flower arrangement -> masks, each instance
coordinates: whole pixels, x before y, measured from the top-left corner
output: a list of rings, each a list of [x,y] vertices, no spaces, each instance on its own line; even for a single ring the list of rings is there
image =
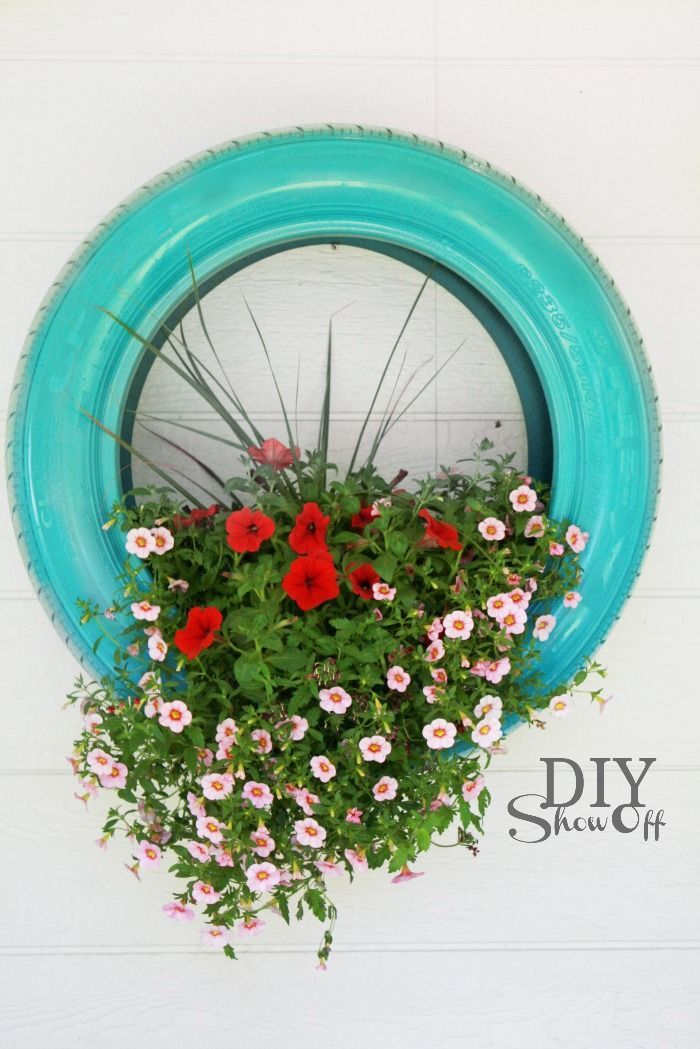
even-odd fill
[[[326,884],[332,876],[385,867],[396,884],[421,876],[411,866],[436,837],[456,824],[456,844],[475,854],[489,795],[484,774],[493,756],[503,750],[504,727],[515,718],[542,726],[541,709],[562,717],[595,663],[552,691],[543,691],[537,674],[538,652],[558,626],[551,605],[562,597],[566,615],[576,615],[581,574],[578,558],[589,537],[575,524],[547,516],[547,490],[513,470],[511,457],[483,460],[484,442],[471,475],[448,470],[403,489],[404,471],[386,482],[369,461],[329,481],[326,410],[317,450],[302,455],[296,444],[247,432],[240,475],[225,485],[226,499],[208,504],[175,496],[176,482],[121,501],[106,526],[123,529],[126,560],[109,610],[83,600],[84,619],[97,619],[116,645],[114,674],[98,683],[79,680],[69,699],[79,704],[85,723],[72,758],[84,801],[101,790],[114,794],[100,843],[123,831],[131,843],[134,874],[168,862],[181,887],[162,910],[176,921],[204,918],[204,938],[234,958],[236,938],[257,933],[272,913],[288,922],[308,910],[327,925],[317,953],[323,968],[330,953],[336,911]]]

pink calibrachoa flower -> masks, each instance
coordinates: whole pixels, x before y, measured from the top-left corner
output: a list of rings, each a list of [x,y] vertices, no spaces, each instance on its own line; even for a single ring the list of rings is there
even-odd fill
[[[348,809],[345,818],[347,822],[355,824],[361,824],[363,812],[357,808],[353,807],[353,808]]]
[[[440,791],[436,797],[430,802],[429,809],[432,813],[433,812],[444,806],[448,806],[451,804],[449,795],[444,791]]]
[[[398,788],[398,782],[394,777],[384,776],[372,788],[373,794],[376,801],[384,801],[393,800],[396,796]]]
[[[367,872],[369,868],[367,859],[363,850],[357,850],[346,848],[343,854],[351,866],[354,872],[361,873]]]
[[[206,816],[206,810],[201,798],[198,797],[191,791],[187,793],[187,803],[190,814],[195,817]]]
[[[195,859],[202,863],[206,863],[210,857],[210,850],[209,846],[202,842],[198,841],[189,841],[184,843],[185,847],[194,860]]]
[[[427,744],[430,749],[445,749],[453,747],[457,730],[455,725],[442,718],[438,718],[422,728],[422,735],[426,740]]]
[[[500,626],[505,630],[508,635],[516,634],[520,634],[524,632],[527,616],[524,610],[516,608],[511,608],[500,620]]]
[[[216,755],[217,760],[229,761],[233,760],[233,752],[235,745],[234,739],[226,738],[220,742],[217,748]]]
[[[556,624],[556,617],[552,615],[542,615],[537,618],[533,631],[533,636],[542,642],[548,639]]]
[[[192,720],[192,713],[184,702],[178,700],[174,700],[176,701],[163,703],[160,709],[159,719],[159,724],[170,729],[174,733],[178,734],[182,732],[186,726],[190,724]]]
[[[571,698],[564,694],[552,697],[548,708],[551,714],[556,717],[565,717],[570,713],[571,707]]]
[[[302,740],[309,727],[308,720],[298,715],[292,715],[289,719],[289,721],[292,725],[292,729],[290,733],[290,739],[293,741],[298,741]]]
[[[428,703],[434,703],[440,700],[440,699],[444,694],[444,690],[437,685],[432,685],[423,687],[423,692]]]
[[[528,608],[531,598],[531,594],[518,587],[513,589],[506,595],[512,607],[520,608],[524,610]]]
[[[473,742],[484,748],[491,746],[502,736],[502,731],[498,720],[490,718],[485,718],[477,723],[471,736]]]
[[[268,785],[264,783],[253,781],[247,781],[244,785],[242,792],[242,798],[252,804],[255,808],[259,809],[269,807],[273,801],[273,795]]]
[[[234,867],[234,861],[231,851],[220,845],[214,848],[213,855],[218,866],[222,868],[230,868]]]
[[[223,946],[229,943],[231,938],[231,931],[225,926],[212,924],[205,927],[201,932],[201,938],[206,946],[215,947]]]
[[[303,788],[294,790],[294,798],[296,802],[302,810],[306,816],[313,816],[313,810],[312,806],[319,803],[319,797],[313,793]]]
[[[444,656],[444,643],[439,639],[431,644],[426,650],[424,654],[424,660],[428,662],[436,662]]]
[[[398,884],[412,880],[419,877],[423,876],[425,872],[419,872],[413,871],[409,868],[408,864],[404,864],[401,869],[400,873],[392,878],[391,879],[391,884]]]
[[[439,618],[435,618],[426,632],[429,641],[437,641],[444,631],[442,620]]]
[[[344,868],[337,863],[325,860],[314,861],[314,865],[322,874],[332,876],[340,876],[345,873]]]
[[[550,542],[549,547],[549,552],[550,556],[557,557],[564,555],[564,547],[561,543],[557,542]]]
[[[372,586],[372,591],[374,599],[380,601],[385,601],[390,602],[394,600],[396,593],[396,589],[391,587],[387,584],[382,582],[375,582]]]
[[[222,825],[218,819],[208,816],[203,817],[198,817],[196,821],[196,829],[199,837],[207,839],[214,844],[220,844],[223,840]]]
[[[299,844],[315,848],[321,848],[326,838],[326,831],[313,817],[308,817],[303,820],[296,820],[294,826],[296,839]]]
[[[564,606],[568,608],[576,608],[582,599],[582,595],[578,592],[574,591],[570,591],[565,594],[563,601]]]
[[[165,914],[172,919],[178,921],[192,921],[195,917],[195,913],[193,909],[180,901],[174,900],[163,905],[162,909]]]
[[[537,496],[535,491],[528,485],[523,484],[509,493],[509,498],[515,512],[531,512],[535,510],[537,501]]]
[[[86,761],[91,771],[100,776],[109,772],[115,762],[114,758],[103,750],[98,748],[90,751],[87,755]]]
[[[168,590],[172,592],[187,592],[190,585],[186,580],[177,578],[168,577]]]
[[[272,739],[269,731],[262,729],[256,729],[251,734],[251,738],[257,745],[259,753],[264,754],[270,753],[272,749]]]
[[[138,687],[142,689],[147,695],[153,695],[160,696],[162,684],[159,672],[147,671],[141,677],[138,682]]]
[[[402,666],[397,665],[389,668],[386,676],[388,688],[404,694],[411,681],[411,676],[406,672]]]
[[[462,794],[465,802],[470,803],[475,802],[485,786],[485,780],[482,775],[478,775],[475,779],[465,781],[462,786]]]
[[[155,635],[149,637],[147,646],[148,648],[149,657],[154,660],[160,662],[164,661],[168,650],[168,645],[161,636]]]
[[[570,547],[574,552],[579,553],[583,551],[589,538],[588,533],[582,532],[576,525],[571,525],[567,530],[565,536],[566,541]]]
[[[258,935],[266,923],[255,915],[248,915],[236,924],[236,928],[240,935],[248,937]]]
[[[448,638],[466,640],[470,637],[474,624],[473,619],[470,612],[458,610],[450,613],[443,620],[445,634]]]
[[[345,713],[352,703],[352,697],[342,688],[337,686],[330,689],[322,689],[319,693],[320,707],[325,711],[337,714],[341,714]]]
[[[92,711],[85,714],[84,719],[84,724],[87,731],[93,735],[97,735],[101,731],[99,727],[103,722],[103,719],[100,714],[94,711]]]
[[[135,658],[139,655],[140,647],[138,643],[132,643],[128,645],[127,644],[126,649],[127,653],[134,658]]]
[[[494,517],[487,517],[477,525],[478,530],[482,536],[488,541],[499,541],[503,539],[505,535],[505,523]]]
[[[497,684],[511,671],[511,664],[508,657],[503,658],[487,663],[484,674],[485,679],[492,684]]]
[[[235,722],[232,718],[228,718],[217,725],[215,741],[219,743],[230,740],[234,743],[237,742],[237,727]]]
[[[160,614],[160,606],[151,604],[146,600],[139,602],[135,602],[131,604],[131,612],[136,620],[151,622],[155,622]]]
[[[502,712],[502,701],[500,697],[493,695],[485,695],[480,700],[474,710],[475,716],[479,719],[490,717],[499,720]]]
[[[116,789],[120,789],[126,786],[126,779],[128,771],[127,766],[120,762],[115,762],[110,769],[99,776],[102,787]]]
[[[390,742],[380,735],[375,735],[370,737],[364,737],[359,741],[359,746],[362,756],[365,761],[383,763],[391,752],[392,746]]]
[[[200,762],[207,768],[211,766],[213,762],[214,755],[211,749],[207,747],[197,749],[197,756]]]
[[[195,902],[202,903],[206,905],[214,903],[221,899],[221,893],[217,891],[208,883],[201,881],[197,881],[192,889],[192,895]]]
[[[175,544],[173,535],[168,528],[160,526],[151,529],[151,533],[153,540],[153,552],[158,555],[162,555],[173,549]]]
[[[524,536],[528,538],[533,537],[538,537],[543,535],[545,530],[544,517],[541,515],[533,515],[527,522],[524,529]]]
[[[336,775],[336,768],[325,755],[319,755],[311,758],[309,763],[314,776],[322,782],[326,783]]]
[[[437,685],[445,685],[448,681],[448,676],[446,670],[441,667],[436,668],[431,668],[430,672],[433,680]]]
[[[204,797],[210,800],[215,800],[229,796],[233,792],[234,778],[231,773],[226,772],[221,774],[215,773],[208,774],[202,777],[200,781],[202,785]]]
[[[488,598],[486,605],[489,616],[497,620],[501,620],[506,613],[511,609],[512,605],[507,594],[502,593]]]
[[[143,707],[144,715],[148,718],[154,718],[159,712],[163,702],[161,698],[157,696],[151,696]]]
[[[135,528],[128,531],[126,538],[125,546],[128,553],[143,559],[147,558],[155,549],[154,539],[150,531],[145,528]]]
[[[275,849],[275,841],[270,834],[269,830],[263,825],[260,825],[250,836],[250,840],[252,841],[254,846],[253,851],[260,857],[265,858],[271,854]]]
[[[141,841],[136,851],[136,857],[141,868],[155,868],[159,866],[162,858],[162,852],[160,848],[157,844],[146,841]]]

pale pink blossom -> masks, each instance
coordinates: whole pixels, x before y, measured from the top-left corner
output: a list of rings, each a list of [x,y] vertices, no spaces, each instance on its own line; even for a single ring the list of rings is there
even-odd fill
[[[344,868],[337,863],[325,860],[314,861],[314,865],[322,874],[332,876],[342,876],[345,872]]]
[[[350,864],[353,870],[358,873],[363,873],[368,871],[368,863],[365,855],[363,851],[346,848],[344,852],[345,857]]]
[[[239,934],[243,936],[250,937],[258,935],[266,923],[261,919],[254,915],[250,914],[236,924],[236,928]]]
[[[536,621],[533,630],[533,636],[541,641],[546,641],[552,632],[556,624],[556,617],[552,615],[540,615]]]
[[[174,920],[184,922],[192,921],[195,917],[195,913],[193,909],[180,901],[175,900],[167,903],[162,907],[163,912],[169,917]]]
[[[434,667],[429,671],[434,682],[438,685],[445,685],[448,681],[448,676],[446,670],[441,667]]]
[[[437,811],[439,808],[449,806],[451,803],[449,795],[444,791],[440,791],[436,797],[430,802],[429,809],[432,812]]]
[[[103,719],[101,715],[94,711],[92,711],[85,714],[84,719],[84,724],[87,731],[94,735],[99,734],[100,730],[99,726],[103,723]]]
[[[541,515],[535,515],[530,517],[525,526],[523,535],[526,537],[539,537],[543,535],[545,530],[544,517]]]
[[[444,631],[442,620],[439,618],[435,618],[426,632],[429,640],[434,641],[438,640]]]
[[[246,875],[248,888],[254,892],[266,892],[274,889],[280,880],[280,873],[278,868],[273,864],[268,861],[252,865],[246,869]]]
[[[192,720],[192,713],[184,702],[178,700],[174,700],[176,701],[163,703],[160,709],[159,718],[159,724],[170,729],[174,733],[178,734],[182,732],[186,726],[190,724]]]
[[[131,656],[135,658],[139,655],[140,647],[138,643],[134,642],[126,646],[126,652]]]
[[[445,634],[448,638],[466,640],[470,637],[474,624],[473,619],[470,612],[458,610],[448,614],[443,621]]]
[[[88,752],[86,759],[87,764],[91,771],[99,776],[108,773],[114,764],[115,760],[113,757],[101,749],[97,748]]]
[[[465,801],[470,804],[476,800],[485,786],[485,780],[482,775],[478,775],[475,779],[465,781],[462,786],[462,794]]]
[[[302,810],[308,816],[313,816],[313,810],[312,806],[318,804],[319,800],[318,796],[304,788],[294,790],[294,797],[296,802]]]
[[[131,612],[136,620],[151,622],[155,622],[160,614],[160,606],[152,604],[146,600],[138,602],[131,603]]]
[[[500,697],[493,695],[485,695],[480,700],[474,710],[475,716],[479,719],[490,717],[499,720],[502,712],[502,701]]]
[[[228,718],[217,725],[215,737],[215,741],[219,743],[230,740],[234,743],[237,741],[237,727],[235,722],[232,718]]]
[[[491,516],[486,518],[478,524],[478,530],[486,541],[501,541],[505,536],[505,524],[497,518]]]
[[[125,787],[128,770],[126,765],[120,762],[115,762],[108,771],[102,773],[99,777],[101,785],[106,788],[121,789]]]
[[[319,755],[311,758],[309,762],[313,775],[323,783],[327,782],[336,775],[336,768],[325,755]]]
[[[255,729],[251,734],[251,738],[257,745],[259,753],[264,754],[270,753],[272,749],[272,739],[269,731],[262,729]]]
[[[153,540],[153,552],[158,555],[162,555],[166,553],[174,547],[174,538],[171,532],[166,527],[162,527],[151,528],[151,533]]]
[[[425,872],[416,872],[411,870],[407,864],[404,864],[401,869],[400,873],[391,879],[391,884],[398,884],[412,880],[419,877],[423,876]]]
[[[196,882],[192,889],[192,896],[195,902],[207,905],[217,902],[221,899],[221,893],[217,891],[210,884],[200,880]]]
[[[532,595],[521,588],[515,588],[506,595],[512,607],[520,608],[524,610],[528,608]]]
[[[363,811],[355,807],[353,807],[347,810],[345,818],[347,822],[355,824],[360,824],[362,820]]]
[[[204,863],[208,861],[210,857],[210,849],[208,845],[199,841],[189,841],[184,843],[185,847],[194,860],[195,859],[202,863]]]
[[[148,637],[152,637],[150,636],[161,638],[162,634],[160,628],[154,625],[151,625],[143,628],[143,633]]]
[[[485,718],[477,723],[471,736],[473,742],[484,748],[492,746],[495,742],[501,738],[502,732],[499,721],[491,718]]]
[[[386,675],[387,685],[389,689],[394,690],[400,693],[404,693],[410,684],[411,678],[409,674],[405,671],[403,667],[397,665],[389,668]],[[442,642],[436,642],[438,645]]]
[[[303,820],[296,820],[294,826],[296,839],[299,844],[315,848],[321,848],[326,838],[326,830],[312,817],[308,817]]]
[[[293,741],[298,741],[302,740],[309,727],[308,720],[298,715],[293,715],[288,719],[292,726],[292,729],[290,733],[290,739]]]
[[[382,582],[375,582],[372,587],[373,596],[375,600],[392,602],[394,600],[396,593],[396,589],[391,587],[387,584]]]
[[[155,548],[154,538],[148,529],[139,527],[129,530],[126,537],[125,546],[128,553],[143,559],[147,558]]]
[[[457,730],[455,725],[442,718],[438,718],[422,728],[422,735],[426,740],[427,744],[430,749],[445,749],[453,747]]]
[[[222,825],[218,819],[209,816],[198,817],[196,821],[196,830],[200,838],[204,838],[215,844],[220,844],[223,840]]]
[[[319,693],[320,707],[327,712],[338,714],[344,714],[352,703],[352,697],[342,688],[338,686],[329,689],[322,689]]]
[[[564,547],[561,543],[557,542],[550,542],[549,547],[549,552],[550,556],[557,557],[564,555]]]
[[[568,608],[576,608],[582,599],[582,595],[578,592],[574,591],[570,591],[565,594],[563,601],[564,606]]]
[[[444,694],[444,690],[440,687],[436,685],[432,685],[423,687],[423,692],[426,698],[427,702],[431,704],[437,702]]]
[[[217,748],[216,755],[216,760],[227,761],[233,760],[233,752],[235,745],[235,741],[231,738],[226,738],[220,742]]]
[[[168,576],[168,590],[174,592],[188,592],[190,584],[186,580],[178,578],[173,578]]]
[[[153,635],[148,638],[148,652],[151,659],[160,662],[164,661],[168,650],[168,645],[161,636]]]
[[[511,607],[500,620],[500,626],[505,630],[508,635],[519,634],[524,632],[527,616],[525,611],[521,609]]]
[[[567,717],[571,710],[571,698],[564,694],[552,697],[548,708],[551,714],[555,717]]]
[[[159,696],[161,690],[162,684],[159,672],[147,671],[141,677],[138,682],[138,687],[142,689],[147,695],[152,695]]]
[[[275,841],[270,834],[269,830],[263,825],[260,825],[250,836],[250,840],[252,841],[254,846],[253,851],[260,857],[265,858],[271,854],[275,849]]]
[[[144,706],[144,715],[148,718],[154,718],[159,713],[163,700],[157,696],[151,696]]]
[[[426,650],[424,654],[424,659],[428,662],[436,662],[444,656],[444,643],[439,639],[431,644]]]
[[[213,851],[213,855],[218,866],[222,868],[230,868],[234,867],[234,862],[232,854],[230,850],[221,845],[217,845]]]
[[[374,797],[376,801],[384,801],[393,800],[396,796],[398,788],[398,782],[394,777],[384,776],[372,788]]]
[[[251,781],[247,781],[244,785],[242,792],[242,798],[250,803],[257,809],[269,807],[273,801],[273,795],[268,785],[261,782]]]
[[[497,595],[493,596],[488,599],[486,604],[488,615],[495,619],[500,621],[507,612],[511,609],[512,605],[507,594],[502,593]]]
[[[211,749],[207,747],[197,749],[197,756],[200,762],[207,768],[213,764],[214,755]]]
[[[572,550],[577,553],[581,552],[584,550],[589,537],[588,533],[582,532],[576,525],[571,525],[567,530],[565,536],[566,541]]]
[[[223,946],[229,943],[231,938],[231,931],[226,926],[220,925],[212,924],[207,926],[200,932],[201,939],[206,946],[211,947],[218,947]]]
[[[141,868],[155,868],[159,866],[162,858],[162,852],[160,848],[157,844],[146,841],[141,841],[136,851],[136,857]]]
[[[380,763],[384,763],[387,756],[391,753],[392,747],[390,742],[380,735],[376,735],[369,737],[364,737],[359,741],[359,746],[363,759],[368,762],[372,761]]]
[[[234,778],[231,773],[226,772],[221,774],[215,773],[211,773],[202,777],[200,781],[202,785],[204,797],[210,800],[215,800],[229,796],[233,792]]]
[[[195,817],[206,816],[206,811],[202,799],[198,797],[191,791],[187,793],[187,803],[190,814]]]
[[[498,660],[487,662],[483,676],[492,684],[497,684],[511,671],[511,664],[508,656]]]
[[[509,493],[509,499],[515,512],[531,512],[535,510],[537,501],[537,496],[535,491],[527,485],[523,484]]]

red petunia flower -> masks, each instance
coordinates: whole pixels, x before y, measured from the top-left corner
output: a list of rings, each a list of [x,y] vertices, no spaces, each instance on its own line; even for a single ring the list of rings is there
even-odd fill
[[[443,548],[449,548],[457,551],[462,549],[462,545],[459,541],[457,529],[451,525],[438,521],[431,515],[427,509],[423,509],[419,512],[418,516],[426,522],[424,540],[428,540]]]
[[[357,530],[363,530],[378,514],[372,506],[361,505],[358,513],[353,515],[351,519],[351,528]]]
[[[326,601],[336,598],[339,594],[336,570],[331,559],[327,557],[301,556],[294,560],[282,582],[282,587],[291,599],[296,602],[303,611],[307,611]]]
[[[373,584],[381,581],[380,577],[370,563],[364,563],[350,572],[348,576],[353,592],[365,600],[369,600],[373,598]]]
[[[232,512],[226,520],[227,543],[236,553],[256,552],[264,541],[270,538],[275,530],[275,524],[273,520],[265,515],[259,510],[252,510],[248,507]]]
[[[280,471],[292,467],[294,460],[292,450],[284,445],[278,440],[274,438],[269,438],[263,442],[260,447],[252,446],[247,449],[252,459],[261,465],[269,466],[274,470]],[[293,452],[298,460],[301,455],[298,446]]]
[[[296,523],[289,536],[289,544],[292,550],[299,555],[316,556],[328,556],[325,538],[330,517],[323,515],[318,505],[314,502],[307,502],[296,518]]]
[[[216,632],[221,626],[223,617],[221,611],[217,607],[210,606],[208,607],[194,607],[189,610],[185,627],[177,630],[174,636],[174,643],[177,649],[182,652],[191,660],[195,658],[216,640]]]
[[[193,525],[197,526],[203,523],[204,521],[213,517],[220,511],[221,507],[217,504],[213,504],[205,509],[193,509],[189,515],[184,516],[177,514],[173,514],[173,524],[176,529],[186,528]]]

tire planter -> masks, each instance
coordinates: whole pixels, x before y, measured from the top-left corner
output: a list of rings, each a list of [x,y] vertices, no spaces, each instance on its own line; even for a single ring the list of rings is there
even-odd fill
[[[553,480],[552,517],[572,520],[593,533],[584,556],[583,602],[573,625],[564,617],[542,654],[541,674],[550,687],[568,679],[603,639],[629,594],[648,544],[658,489],[660,440],[653,384],[637,330],[613,283],[584,244],[542,200],[484,162],[434,141],[379,128],[327,126],[291,129],[234,141],[195,157],[159,176],[112,212],[72,257],[40,308],[20,360],[9,420],[9,489],[15,530],[33,582],[55,626],[88,669],[99,678],[113,667],[112,653],[106,640],[93,652],[97,631],[80,625],[76,597],[86,596],[107,608],[123,558],[123,536],[101,529],[129,471],[116,446],[77,410],[84,406],[110,429],[129,435],[127,409],[137,397],[153,357],[97,307],[108,309],[146,337],[158,343],[161,326],[186,312],[192,304],[187,251],[204,290],[263,255],[314,241],[345,241],[387,252],[424,269],[434,260],[434,276],[466,303],[492,334],[513,374],[526,415],[531,472]]]

